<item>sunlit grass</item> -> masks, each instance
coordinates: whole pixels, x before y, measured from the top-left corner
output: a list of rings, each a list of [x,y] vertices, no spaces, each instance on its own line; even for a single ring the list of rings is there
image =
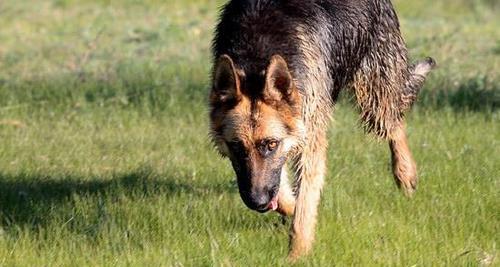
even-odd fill
[[[67,1],[4,1],[0,3],[0,192],[0,266],[107,266],[111,265],[154,266],[255,266],[286,265],[288,221],[284,222],[275,214],[260,215],[245,208],[239,197],[230,164],[218,156],[209,143],[206,104],[210,66],[210,39],[220,1]],[[470,266],[498,264],[500,192],[500,113],[500,69],[498,5],[493,1],[399,1],[395,3],[399,11],[403,32],[414,58],[434,56],[439,65],[424,88],[419,102],[407,119],[411,146],[419,166],[420,179],[419,190],[413,200],[406,199],[396,190],[390,171],[388,145],[363,134],[358,125],[356,112],[344,100],[337,108],[330,131],[329,170],[320,210],[317,238],[313,254],[298,264],[312,266],[350,265],[363,266]]]

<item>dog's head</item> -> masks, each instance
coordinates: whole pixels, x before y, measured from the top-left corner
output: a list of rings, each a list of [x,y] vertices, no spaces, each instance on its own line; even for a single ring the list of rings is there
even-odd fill
[[[295,85],[291,74],[284,59],[278,55],[272,56],[266,68],[258,73],[246,73],[235,65],[230,57],[223,54],[215,63],[213,75],[213,85],[210,95],[210,108],[211,132],[213,140],[221,155],[229,157],[236,174],[241,198],[249,208],[262,212],[276,208],[276,200],[279,187],[282,168],[293,150],[299,146],[304,132],[304,126],[301,119],[300,95]]]

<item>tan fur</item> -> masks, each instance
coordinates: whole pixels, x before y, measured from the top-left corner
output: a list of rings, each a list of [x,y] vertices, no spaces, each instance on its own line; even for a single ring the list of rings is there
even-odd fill
[[[414,161],[409,148],[407,139],[404,127],[404,125],[401,125],[395,129],[390,138],[389,143],[391,151],[392,165],[394,177],[396,182],[399,187],[403,189],[406,195],[411,196],[414,192],[416,188],[417,184],[417,176],[416,165]]]
[[[287,135],[285,128],[297,129],[297,132],[301,132],[301,123],[293,118],[291,114],[281,113],[269,105],[261,101],[257,101],[254,108],[251,105],[250,100],[246,97],[242,97],[242,99],[236,107],[227,113],[221,123],[225,125],[223,134],[224,140],[233,140],[237,138],[244,141],[248,146],[252,146],[253,143],[268,136],[283,136]],[[288,149],[295,146],[296,141],[292,137],[286,140],[292,143],[287,145]]]
[[[287,166],[284,166],[281,175],[280,188],[278,194],[278,209],[277,211],[281,214],[285,216],[293,216],[295,208],[295,204],[296,200],[292,189],[290,183],[288,176]]]

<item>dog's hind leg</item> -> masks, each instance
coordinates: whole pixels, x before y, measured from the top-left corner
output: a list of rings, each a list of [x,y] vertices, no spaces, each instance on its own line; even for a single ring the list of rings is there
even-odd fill
[[[295,197],[288,178],[287,171],[287,166],[285,165],[282,170],[279,190],[278,195],[278,207],[277,211],[285,216],[292,216],[294,212],[295,206]]]
[[[409,148],[403,118],[399,123],[395,125],[388,137],[390,150],[391,150],[392,168],[395,180],[399,188],[403,189],[406,195],[411,196],[416,189],[417,183],[417,174],[416,165]],[[409,74],[402,97],[402,110],[408,109],[415,101],[419,91],[423,84],[428,73],[435,65],[435,61],[431,58],[427,58],[424,60],[416,63],[409,68],[410,73]]]
[[[404,124],[403,122],[399,126],[395,127],[389,137],[389,146],[391,151],[392,167],[393,172],[396,184],[402,189],[407,196],[411,196],[416,189],[417,183],[417,174],[416,165],[409,148],[406,134]]]
[[[382,65],[375,59],[366,59],[355,77],[353,85],[357,102],[361,112],[361,119],[367,132],[373,132],[381,138],[388,140],[391,152],[393,172],[397,184],[408,196],[416,190],[417,178],[416,166],[409,148],[404,125],[404,112],[408,110],[414,102],[427,74],[435,65],[434,61],[430,58],[409,67],[407,66],[405,57],[392,58],[387,56],[389,60]]]

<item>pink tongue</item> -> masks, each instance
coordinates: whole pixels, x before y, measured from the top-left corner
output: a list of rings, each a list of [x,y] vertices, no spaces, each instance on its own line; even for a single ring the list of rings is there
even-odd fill
[[[274,211],[278,208],[278,197],[276,194],[276,196],[272,198],[272,199],[268,205],[268,208]]]

